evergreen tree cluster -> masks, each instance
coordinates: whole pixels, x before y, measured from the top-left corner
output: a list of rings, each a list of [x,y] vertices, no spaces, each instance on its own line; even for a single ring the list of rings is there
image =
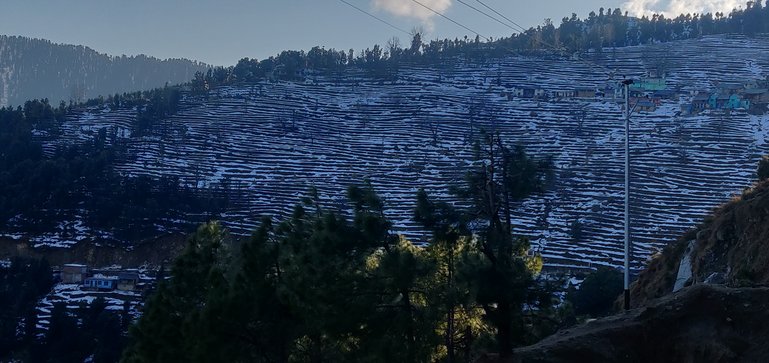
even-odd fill
[[[743,34],[749,36],[769,32],[769,7],[763,5],[761,0],[753,0],[746,3],[745,9],[735,9],[729,13],[682,14],[674,18],[668,18],[659,14],[637,18],[622,12],[620,8],[610,9],[601,8],[583,20],[575,14],[563,18],[559,25],[548,19],[541,25],[507,37],[484,40],[478,36],[471,38],[440,39],[425,41],[422,33],[415,31],[408,45],[404,48],[398,38],[390,39],[385,46],[375,45],[362,51],[329,49],[315,47],[308,51],[284,51],[277,55],[262,60],[243,58],[233,67],[219,67],[196,73],[192,85],[192,89],[202,92],[217,85],[266,80],[278,80],[295,81],[309,79],[316,75],[339,77],[344,69],[354,68],[362,70],[371,76],[384,80],[396,80],[400,65],[416,63],[433,64],[442,67],[459,58],[478,61],[505,56],[512,52],[523,53],[554,53],[563,55],[590,50],[600,51],[604,48],[620,47],[695,38],[707,35],[726,34]]]
[[[80,363],[86,361],[97,363],[110,363],[119,361],[123,349],[126,343],[125,333],[132,319],[128,312],[128,305],[124,306],[122,311],[108,310],[105,299],[100,297],[93,300],[90,304],[80,303],[77,308],[71,309],[66,306],[66,302],[56,303],[51,311],[51,315],[49,319],[48,329],[37,333],[36,337],[26,337],[24,349],[14,352],[12,356],[20,361],[32,363],[45,362]]]
[[[0,84],[7,84],[6,88],[0,87],[0,106],[19,105],[27,100],[45,98],[52,100],[72,101],[78,103],[97,96],[160,87],[166,84],[175,84],[187,82],[199,71],[205,72],[207,65],[184,59],[173,59],[161,60],[143,55],[133,56],[110,56],[98,53],[90,48],[82,46],[55,44],[46,40],[14,36],[0,35],[0,48],[6,49],[0,55]]]
[[[587,275],[579,287],[579,289],[570,289],[567,294],[567,298],[572,304],[576,315],[587,315],[595,317],[607,315],[613,310],[613,306],[618,296],[622,294],[624,288],[623,281],[623,274],[618,270],[605,267],[601,267],[592,273]]]
[[[50,267],[45,260],[36,260],[16,257],[12,260],[9,266],[0,267],[0,360],[5,361],[16,352],[23,351],[33,344],[36,338],[37,329],[35,325],[37,321],[35,308],[37,301],[49,292],[53,284],[53,279]]]
[[[214,216],[226,206],[226,196],[216,191],[200,191],[182,185],[177,178],[169,177],[152,178],[147,176],[123,177],[114,170],[113,165],[118,158],[125,158],[125,140],[117,136],[116,130],[103,128],[90,141],[64,146],[48,154],[43,152],[43,140],[56,137],[66,114],[71,108],[62,103],[55,109],[45,100],[34,100],[16,108],[0,108],[0,227],[9,232],[43,233],[53,231],[62,220],[85,220],[87,227],[104,231],[119,241],[136,240],[157,235],[157,226],[178,227],[168,221],[187,220],[191,215]],[[150,132],[159,119],[175,111],[178,103],[178,89],[166,88],[145,93],[144,97],[133,95],[115,96],[107,101],[124,105],[133,104],[140,110],[134,125],[135,133]],[[201,222],[201,218],[189,220],[190,225]]]
[[[431,244],[421,249],[391,232],[391,224],[384,215],[384,201],[377,196],[370,184],[348,189],[349,213],[331,210],[322,204],[316,191],[311,191],[288,219],[276,224],[266,217],[249,240],[235,245],[218,222],[202,225],[171,269],[171,278],[161,283],[139,322],[130,329],[131,342],[123,357],[124,362],[212,361],[285,362],[470,362],[482,351],[498,351],[504,357],[510,357],[515,346],[531,342],[553,331],[560,323],[548,282],[533,279],[541,267],[541,258],[529,251],[528,240],[512,235],[510,220],[503,215],[519,201],[546,185],[551,163],[532,159],[520,148],[509,148],[495,135],[487,135],[479,145],[476,164],[468,174],[467,183],[459,189],[473,206],[467,210],[431,200],[427,192],[419,191],[414,218],[433,233]]]

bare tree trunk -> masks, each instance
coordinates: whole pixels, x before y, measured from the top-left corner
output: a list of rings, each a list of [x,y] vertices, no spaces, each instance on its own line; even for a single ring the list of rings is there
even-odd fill
[[[405,311],[408,316],[407,335],[408,340],[406,350],[407,348],[407,362],[412,363],[416,363],[416,354],[415,350],[416,342],[414,327],[413,316],[413,308],[410,300],[410,296],[409,292],[405,290],[401,292],[404,298],[404,304],[403,306]]]
[[[454,254],[454,246],[452,241],[448,241],[449,245],[448,274],[447,288],[448,296],[448,308],[449,308],[447,320],[446,345],[447,349],[447,363],[453,363],[455,350],[454,347],[454,331],[455,307],[453,286]]]

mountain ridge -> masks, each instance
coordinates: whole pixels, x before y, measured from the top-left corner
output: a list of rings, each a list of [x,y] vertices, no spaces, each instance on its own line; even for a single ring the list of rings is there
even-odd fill
[[[175,84],[187,82],[193,78],[196,72],[206,72],[210,67],[202,63],[185,59],[170,58],[163,60],[142,54],[133,56],[116,56],[104,54],[86,46],[55,43],[44,39],[16,36],[0,35],[0,106],[20,105],[29,100],[36,99],[47,99],[56,104],[60,101],[82,102],[88,99],[119,93],[147,90],[167,84]]]

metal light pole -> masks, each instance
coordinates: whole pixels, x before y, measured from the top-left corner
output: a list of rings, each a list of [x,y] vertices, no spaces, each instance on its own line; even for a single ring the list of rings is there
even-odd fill
[[[624,211],[625,220],[624,237],[624,308],[626,311],[630,309],[630,293],[629,286],[630,278],[629,274],[630,264],[630,239],[629,196],[630,155],[629,140],[630,135],[629,128],[631,110],[629,102],[629,85],[633,84],[633,80],[623,80],[625,95],[625,177],[624,196],[625,200]]]

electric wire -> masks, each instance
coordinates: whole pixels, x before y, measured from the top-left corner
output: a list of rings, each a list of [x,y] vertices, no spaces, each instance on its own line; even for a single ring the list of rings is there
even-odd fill
[[[526,30],[524,27],[512,20],[507,17],[493,8],[489,6],[480,0],[475,0],[479,3],[486,8],[509,22],[518,28],[521,33],[525,32]],[[465,2],[461,1],[459,1],[463,3]]]
[[[476,7],[469,4],[463,0],[456,0],[459,2],[479,13],[513,30],[518,32],[523,36],[529,36],[536,42],[564,55],[567,50],[563,47],[558,47],[545,41],[536,38],[526,33],[526,29],[518,23],[511,19],[492,7],[480,0],[475,0],[482,6],[508,22],[508,24],[486,12]],[[491,39],[454,19],[449,17],[418,0],[411,0],[416,4],[460,27],[491,43]],[[411,33],[345,0],[338,0],[343,3],[379,21],[407,35],[412,35]],[[609,68],[591,61],[585,60],[579,57],[574,57],[575,61],[582,63],[590,68],[595,70],[599,73],[604,73],[613,79],[615,72]],[[505,46],[499,45],[499,47],[514,53],[518,51]]]
[[[456,0],[460,3],[461,3],[470,8],[503,25],[513,30],[514,31],[519,32],[519,30],[508,24],[479,9],[478,8],[473,6],[462,0]]]
[[[456,25],[461,27],[475,34],[479,37],[485,39],[486,41],[490,41],[490,38],[484,36],[468,27],[441,13],[437,11],[417,0],[411,0],[415,3],[421,6],[439,16],[455,24]]]
[[[600,69],[600,73],[604,73],[613,79],[615,75],[615,71],[607,67],[592,61],[582,59],[581,57],[574,57],[575,60],[593,69]],[[495,9],[480,0],[475,0],[480,4],[497,15],[501,17],[517,27],[521,35],[528,35],[525,28]],[[557,52],[565,53],[567,49],[563,47],[558,47],[543,40],[532,37],[532,39],[536,42],[552,49]],[[464,4],[480,13],[490,17],[489,15],[467,4],[461,0],[456,0],[459,2]],[[492,17],[496,21],[500,22],[500,20]]]

